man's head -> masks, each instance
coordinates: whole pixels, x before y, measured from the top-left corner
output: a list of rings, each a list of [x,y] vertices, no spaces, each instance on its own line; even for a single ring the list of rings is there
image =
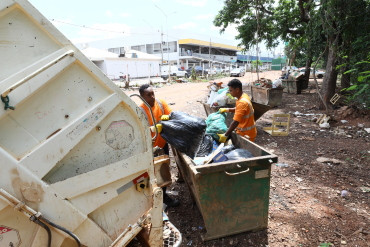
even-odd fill
[[[228,84],[230,94],[234,97],[235,97],[239,98],[243,93],[242,89],[242,85],[241,81],[237,79],[232,79],[234,80],[231,80]]]
[[[153,89],[149,84],[144,84],[139,88],[139,92],[140,94],[148,104],[152,107],[154,106],[155,102],[155,97]]]

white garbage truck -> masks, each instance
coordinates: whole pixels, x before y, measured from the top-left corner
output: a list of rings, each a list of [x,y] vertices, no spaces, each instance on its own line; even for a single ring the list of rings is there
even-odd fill
[[[161,185],[168,183],[164,174],[169,161],[165,156],[153,160],[152,140],[146,118],[136,104],[117,87],[35,8],[25,0],[0,0],[0,92],[1,96],[0,119],[0,247],[81,246],[126,246],[133,238],[142,239],[148,246],[177,246],[181,240],[181,236],[171,224],[163,222]],[[163,232],[165,227],[167,232],[165,238]]]

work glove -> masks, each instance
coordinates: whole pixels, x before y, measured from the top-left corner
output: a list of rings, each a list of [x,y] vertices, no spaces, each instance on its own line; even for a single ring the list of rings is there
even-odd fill
[[[158,133],[161,133],[162,129],[162,124],[156,124],[156,126],[152,126],[150,128],[151,132],[155,132],[155,127],[157,128]]]
[[[219,113],[223,113],[228,112],[228,108],[220,108],[219,111]]]
[[[219,137],[219,142],[221,143],[225,143],[227,139],[227,135],[226,137],[225,134],[217,134]]]
[[[161,117],[161,121],[168,121],[170,119],[169,115],[162,115]]]

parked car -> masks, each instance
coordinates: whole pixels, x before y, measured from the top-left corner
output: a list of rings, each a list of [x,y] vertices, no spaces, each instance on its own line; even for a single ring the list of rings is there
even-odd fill
[[[235,68],[231,70],[230,75],[231,77],[235,76],[236,77],[241,77],[245,75],[245,71],[244,68]]]
[[[326,72],[316,70],[315,73],[316,77],[320,79],[324,77],[325,73]],[[299,68],[298,72],[301,74],[304,74],[305,72],[305,68],[303,67],[304,68]],[[314,68],[310,68],[310,78],[314,78],[313,69]]]
[[[220,74],[222,72],[220,68],[213,68],[211,69],[206,69],[207,73],[211,75]]]
[[[161,76],[163,79],[167,79],[169,77],[169,73],[171,76],[182,77],[189,78],[189,73],[188,75],[187,71],[186,71],[182,69],[177,67],[178,66],[171,66],[165,65],[161,67]]]

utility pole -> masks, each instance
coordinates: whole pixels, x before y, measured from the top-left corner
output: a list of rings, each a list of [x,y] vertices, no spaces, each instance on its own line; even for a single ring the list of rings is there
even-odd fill
[[[210,37],[209,51],[209,75],[211,76],[212,71],[211,56],[211,39]]]
[[[163,67],[163,29],[161,26],[161,45],[160,43],[161,51],[161,64]]]

